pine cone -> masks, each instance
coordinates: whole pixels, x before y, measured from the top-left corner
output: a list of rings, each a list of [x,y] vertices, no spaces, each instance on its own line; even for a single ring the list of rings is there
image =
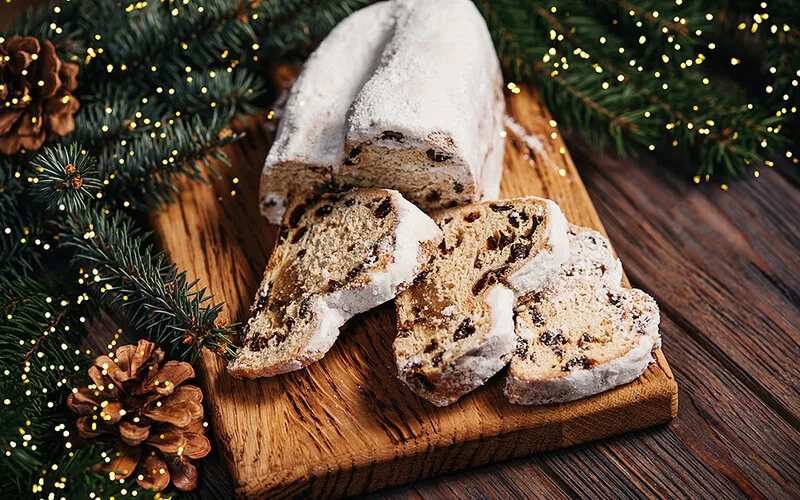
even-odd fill
[[[161,364],[165,354],[151,342],[141,339],[138,344],[118,347],[114,360],[105,355],[97,357],[88,373],[94,384],[73,391],[67,402],[68,407],[81,416],[77,421],[78,434],[86,440],[115,446],[116,457],[105,468],[114,473],[116,478],[134,476],[141,487],[158,491],[165,489],[171,481],[178,490],[191,490],[197,486],[198,472],[191,460],[201,458],[210,452],[210,442],[204,435],[202,393],[197,386],[181,384],[195,375],[192,366],[186,362],[171,361]]]
[[[40,41],[35,38],[13,35],[0,45],[0,153],[7,155],[15,154],[22,149],[38,150],[48,138],[70,134],[75,128],[74,114],[79,110],[79,101],[71,94],[77,87],[78,64],[62,63],[57,56],[53,44],[48,40]]]

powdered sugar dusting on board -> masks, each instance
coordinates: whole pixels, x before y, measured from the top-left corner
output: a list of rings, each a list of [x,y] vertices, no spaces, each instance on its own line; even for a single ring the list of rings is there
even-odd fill
[[[540,157],[547,157],[548,153],[539,137],[528,134],[524,127],[518,124],[511,116],[506,115],[503,122],[505,127],[516,136],[533,152]]]

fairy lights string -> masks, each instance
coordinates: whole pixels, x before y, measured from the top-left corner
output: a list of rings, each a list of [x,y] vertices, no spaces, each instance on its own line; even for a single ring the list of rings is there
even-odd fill
[[[716,99],[728,93],[700,69],[712,55],[719,60],[717,44],[707,38],[707,33],[720,31],[716,13],[689,8],[683,14],[668,6],[668,2],[647,2],[660,7],[647,9],[620,1],[620,17],[611,19],[606,31],[598,24],[587,23],[585,12],[574,14],[558,5],[537,9],[536,13],[549,24],[545,35],[549,41],[531,67],[547,76],[614,125],[626,129],[651,133],[650,141],[643,144],[653,152],[665,136],[673,136],[663,142],[675,148],[686,148],[696,142],[690,137],[697,137],[699,141],[715,143],[728,152],[725,161],[741,162],[741,167],[730,167],[740,170],[749,165],[754,178],[760,177],[757,162],[770,167],[773,163],[750,155],[750,148],[759,148],[762,156],[774,152],[773,137],[777,135],[776,143],[781,145],[783,122],[772,123],[756,116],[764,116],[765,108],[755,109],[752,103],[740,108],[728,108]],[[626,109],[621,114],[618,102],[622,99],[636,107],[631,98],[634,94],[645,97],[654,106],[643,109],[636,120]],[[778,119],[787,113],[796,113],[796,108],[784,102],[793,100],[791,90],[784,90],[780,97],[783,102],[775,114]],[[694,177],[695,182],[712,182],[714,173],[711,169]],[[767,12],[753,16],[753,24],[763,23],[771,17]],[[780,82],[775,78],[765,90],[765,94],[775,93]],[[505,30],[502,39],[506,45],[514,47],[515,39]],[[771,34],[793,31],[788,25],[784,28],[776,25]],[[493,4],[485,8],[489,17],[501,8]],[[790,89],[798,85],[799,70],[795,70]],[[768,72],[773,76],[780,73],[773,63]],[[731,65],[741,64],[741,57],[731,57]],[[784,153],[796,163],[797,159],[790,149]],[[599,90],[583,90],[595,81]],[[551,110],[560,115],[563,111],[551,105]],[[592,72],[599,76],[596,80],[588,76]],[[677,0],[674,5],[680,7],[685,3]],[[759,112],[750,119],[750,111]],[[616,27],[627,26],[621,33]],[[719,184],[724,191],[728,184]],[[767,9],[766,1],[760,7]]]

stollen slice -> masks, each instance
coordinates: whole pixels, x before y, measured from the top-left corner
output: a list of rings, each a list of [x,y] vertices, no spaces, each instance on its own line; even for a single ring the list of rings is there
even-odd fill
[[[395,191],[379,189],[358,189],[343,193],[331,193],[308,198],[293,198],[279,231],[279,235],[251,309],[252,317],[243,329],[243,344],[238,355],[228,366],[228,371],[236,377],[251,378],[271,376],[299,369],[323,357],[338,336],[340,327],[351,317],[392,299],[419,274],[442,239],[441,230],[429,217]]]
[[[395,10],[392,2],[379,2],[353,13],[338,24],[309,57],[290,91],[273,144],[265,161],[260,186],[260,211],[272,224],[280,224],[288,198],[293,192],[321,192],[335,184],[334,169],[343,162],[347,111],[356,95],[378,65],[383,48],[392,32]]]
[[[448,405],[479,386],[505,366],[515,345],[513,318],[514,301],[517,296],[539,288],[555,276],[569,255],[567,222],[558,206],[550,200],[531,197],[469,205],[435,212],[431,215],[444,232],[444,240],[423,273],[397,298],[398,334],[394,346],[399,378],[418,394],[438,406]]]
[[[348,126],[344,148],[347,156],[336,176],[341,184],[367,187],[372,186],[398,189],[410,200],[427,211],[495,198],[499,195],[504,145],[503,124],[505,105],[502,74],[496,52],[484,18],[470,0],[397,0],[393,3],[396,19],[392,36],[384,48],[380,63],[355,98],[349,111]]]
[[[621,266],[613,254],[606,238],[591,229],[573,227],[570,236],[571,258],[563,265],[558,277],[546,287],[523,298],[516,310],[516,345],[506,380],[505,393],[512,404],[543,404],[567,402],[593,395],[632,381],[641,375],[652,361],[652,350],[660,346],[659,309],[654,299],[638,289],[626,289],[621,286]]]

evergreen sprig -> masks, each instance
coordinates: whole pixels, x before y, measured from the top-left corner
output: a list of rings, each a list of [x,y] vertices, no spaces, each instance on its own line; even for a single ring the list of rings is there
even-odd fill
[[[98,23],[97,30],[115,42],[106,46],[104,52],[98,55],[96,62],[99,68],[127,66],[127,71],[141,71],[145,81],[159,77],[157,73],[170,74],[167,68],[179,64],[209,68],[216,62],[223,67],[228,65],[224,59],[239,60],[257,39],[251,24],[253,8],[250,3],[237,0],[208,0],[200,4],[161,3],[152,2],[137,8],[108,13],[115,18],[116,23]],[[243,48],[240,52],[230,53],[231,48]],[[111,77],[124,78],[124,74],[116,73]]]
[[[206,291],[200,290],[161,253],[155,253],[131,217],[117,210],[113,216],[104,201],[92,195],[100,181],[92,176],[94,161],[77,145],[66,146],[47,146],[30,164],[18,164],[6,157],[0,163],[0,219],[8,228],[4,233],[0,273],[0,422],[0,489],[16,497],[48,497],[51,493],[68,498],[81,498],[135,495],[141,498],[152,498],[154,493],[141,489],[132,478],[113,480],[101,467],[111,459],[108,450],[91,446],[79,448],[71,436],[73,415],[66,413],[64,402],[72,387],[87,384],[86,371],[92,354],[80,346],[99,306],[116,311],[144,336],[152,337],[174,356],[192,359],[203,346],[225,357],[233,353],[232,343],[224,336],[233,333],[216,319],[223,305],[209,306]],[[59,185],[79,176],[92,191],[82,194],[79,189],[62,196]],[[41,245],[41,239],[54,245]],[[37,273],[40,263],[46,268]]]
[[[774,127],[773,131],[791,139],[795,147],[800,140],[800,123],[796,118],[797,111],[800,106],[800,94],[797,90],[800,80],[800,16],[796,3],[789,0],[778,0],[761,3],[758,8],[747,3],[735,2],[725,2],[727,21],[721,24],[721,31],[718,38],[724,43],[728,40],[733,40],[734,47],[747,55],[741,59],[750,59],[755,66],[757,77],[749,79],[748,90],[753,99],[776,116],[784,118]],[[792,161],[797,165],[798,159],[795,155]]]
[[[210,159],[215,159],[224,164],[226,159],[220,148],[235,141],[241,136],[230,131],[229,124],[237,116],[254,111],[253,101],[263,94],[264,83],[243,72],[224,73],[195,78],[191,83],[177,78],[171,79],[169,84],[154,88],[150,94],[135,87],[126,90],[103,88],[102,93],[85,99],[85,110],[76,117],[76,132],[67,140],[78,140],[98,157],[98,172],[104,183],[103,196],[144,207],[154,207],[172,200],[170,194],[175,191],[174,181],[183,175],[196,180],[203,178],[198,162],[212,171]]]
[[[22,168],[12,162],[10,158],[0,157],[0,267],[3,271],[2,276],[27,276],[39,267],[41,254],[31,240],[37,238],[39,219],[31,204],[20,203],[20,197],[24,187],[20,180]]]
[[[256,102],[265,95],[267,79],[252,72],[240,59],[253,51],[254,33],[247,21],[256,7],[238,0],[207,0],[201,5],[169,5],[157,2],[124,5],[103,0],[91,1],[58,3],[22,18],[9,32],[52,39],[61,57],[80,63],[79,86],[76,94],[83,108],[76,116],[76,129],[62,144],[79,142],[96,157],[98,174],[104,188],[100,196],[127,206],[147,208],[170,202],[175,191],[174,181],[183,176],[198,180],[204,177],[199,166],[211,167],[210,159],[225,160],[219,148],[236,140],[242,135],[230,133],[229,124],[235,117],[257,111]],[[80,41],[83,53],[65,49],[71,39]],[[223,44],[237,52],[222,58]],[[68,28],[70,39],[63,38]]]
[[[94,447],[74,449],[64,401],[72,387],[88,383],[86,372],[89,365],[87,354],[80,345],[81,339],[86,335],[84,301],[66,296],[53,296],[31,278],[0,278],[0,422],[0,492],[18,498],[22,495],[46,499],[51,493],[58,498],[89,498],[93,492],[95,496],[119,493],[123,489],[152,498],[148,492],[138,487],[132,480],[127,482],[113,481],[98,466],[105,461],[104,451]]]
[[[202,180],[206,172],[216,173],[213,161],[227,166],[227,158],[220,148],[237,140],[240,136],[229,128],[230,117],[215,112],[206,120],[196,115],[185,115],[178,112],[179,117],[156,119],[135,119],[139,122],[124,120],[119,126],[125,129],[114,141],[96,142],[97,146],[99,175],[105,180],[101,196],[110,203],[119,202],[126,205],[151,207],[172,201],[172,194],[176,193],[175,181],[182,176],[195,180]],[[139,128],[131,125],[136,123],[143,123]],[[205,166],[205,172],[200,167]]]
[[[54,211],[58,210],[72,212],[85,208],[87,200],[92,199],[101,186],[100,180],[95,176],[97,172],[95,168],[96,160],[77,144],[72,144],[66,148],[59,144],[54,146],[43,149],[31,163],[35,175],[34,182],[30,188],[37,199],[47,210]]]
[[[53,498],[90,499],[133,498],[137,500],[169,500],[176,497],[175,495],[160,493],[141,488],[133,478],[122,479],[117,477],[112,478],[107,471],[102,470],[101,465],[110,462],[113,454],[96,445],[87,445],[73,450],[66,450],[51,463],[59,466],[54,469],[51,465],[42,469],[35,482],[37,498],[49,498],[50,493],[54,494]]]
[[[709,12],[708,6],[690,2],[670,3],[651,0],[632,2],[625,0],[602,2],[529,2],[524,5],[514,0],[479,2],[487,20],[501,58],[516,78],[533,81],[553,113],[567,128],[577,128],[601,150],[606,137],[610,137],[619,154],[630,154],[634,145],[645,145],[651,150],[673,147],[682,152],[697,168],[696,182],[716,176],[722,179],[740,176],[752,165],[769,163],[769,155],[783,150],[789,139],[778,133],[788,120],[767,106],[755,107],[742,87],[720,85],[703,70],[711,46],[704,37],[716,27],[717,12]]]
[[[52,0],[48,3],[26,10],[19,14],[7,31],[8,35],[32,36],[38,39],[46,39],[52,42],[62,60],[78,61],[85,55],[89,39],[82,24],[85,12],[82,8],[82,2],[76,1],[68,1]]]
[[[210,305],[210,297],[205,290],[196,288],[197,281],[189,281],[185,273],[169,262],[169,255],[155,251],[148,241],[150,234],[139,229],[130,217],[121,212],[108,215],[102,211],[87,210],[68,221],[64,229],[63,244],[75,251],[75,260],[85,269],[92,269],[94,284],[92,288],[99,300],[119,312],[137,330],[176,357],[193,360],[201,348],[206,348],[223,357],[235,355],[235,347],[229,338],[234,332],[218,320],[223,304]]]
[[[81,309],[80,301],[62,297],[52,297],[41,285],[29,278],[0,278],[0,308],[3,318],[3,334],[0,338],[0,365],[6,369],[16,368],[27,388],[36,393],[46,394],[67,385],[63,377],[71,377],[79,370],[74,369],[74,353],[67,347],[77,345],[76,339],[80,339],[85,333],[81,314],[70,313],[74,309]]]

